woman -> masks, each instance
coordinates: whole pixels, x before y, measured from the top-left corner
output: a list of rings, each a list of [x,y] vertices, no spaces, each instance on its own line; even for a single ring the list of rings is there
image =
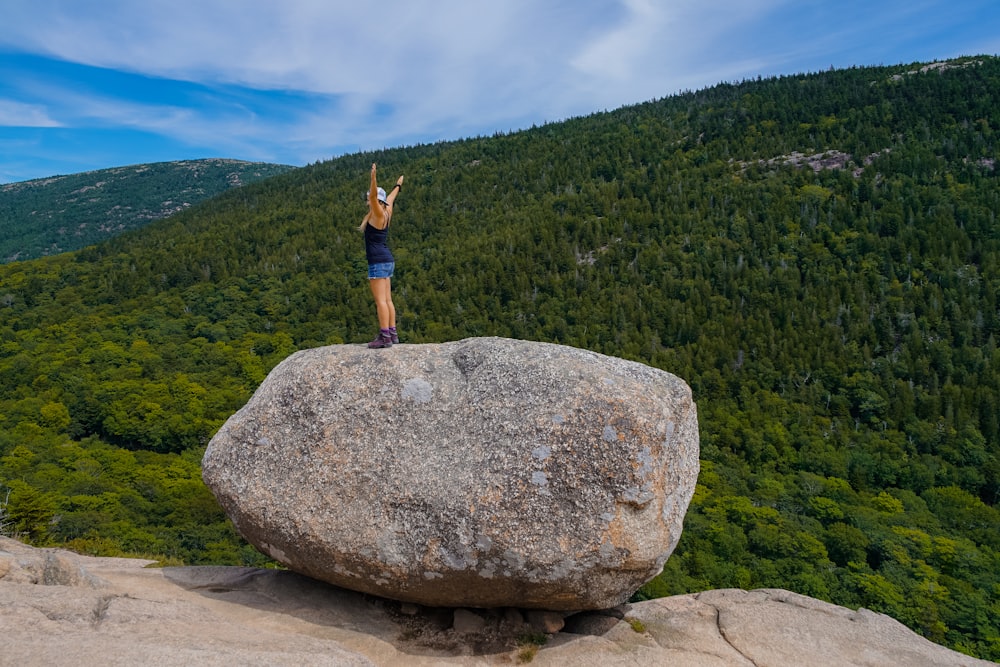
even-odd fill
[[[391,280],[394,270],[394,259],[387,243],[388,231],[395,199],[399,193],[404,179],[400,176],[392,190],[387,195],[384,189],[377,186],[376,163],[371,165],[370,188],[366,195],[368,200],[368,210],[359,228],[364,234],[369,283],[375,302],[380,330],[378,336],[368,344],[368,348],[387,348],[398,342],[395,317],[395,310],[391,297]]]

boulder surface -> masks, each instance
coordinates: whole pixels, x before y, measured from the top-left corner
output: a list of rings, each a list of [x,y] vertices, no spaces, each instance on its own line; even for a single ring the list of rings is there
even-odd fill
[[[674,375],[637,363],[564,346],[497,338],[475,338],[446,344],[394,346],[386,351],[343,345],[304,350],[288,357],[269,374],[247,405],[230,418],[211,441],[203,459],[203,478],[240,532],[252,544],[296,572],[349,589],[427,606],[504,607],[574,610],[614,608],[660,571],[678,541],[699,468],[697,411],[688,386]]]

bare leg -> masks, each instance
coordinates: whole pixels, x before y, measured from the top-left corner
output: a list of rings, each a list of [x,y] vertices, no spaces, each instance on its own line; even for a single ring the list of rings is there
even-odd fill
[[[385,281],[385,294],[388,311],[389,325],[390,329],[396,327],[396,313],[391,294],[391,278],[387,278]]]
[[[377,315],[380,329],[386,329],[394,325],[395,313],[390,294],[390,278],[375,278],[369,280],[370,288],[372,292],[376,307]]]

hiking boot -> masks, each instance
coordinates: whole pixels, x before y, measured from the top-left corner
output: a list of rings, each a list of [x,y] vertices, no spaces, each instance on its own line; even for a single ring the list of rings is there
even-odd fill
[[[399,344],[399,339],[397,331],[395,327],[390,327],[389,330],[392,344]]]
[[[379,334],[377,335],[375,339],[368,343],[368,348],[376,349],[377,348],[390,348],[393,343],[391,335],[388,330],[380,330]]]

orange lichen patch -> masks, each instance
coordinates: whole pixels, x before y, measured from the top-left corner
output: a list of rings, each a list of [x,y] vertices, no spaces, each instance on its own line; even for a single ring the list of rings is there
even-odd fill
[[[438,559],[438,554],[441,544],[441,540],[437,538],[434,538],[428,541],[424,555],[421,562],[426,567],[431,569],[436,566]]]
[[[653,517],[656,528],[665,530],[661,518],[662,510],[661,503],[653,503],[641,510],[637,510],[634,506],[626,504],[617,504],[615,518],[610,521],[600,544],[610,543],[615,549],[627,554],[621,566],[625,569],[641,569],[649,556],[648,550],[650,546],[643,538],[649,534],[650,518]]]

